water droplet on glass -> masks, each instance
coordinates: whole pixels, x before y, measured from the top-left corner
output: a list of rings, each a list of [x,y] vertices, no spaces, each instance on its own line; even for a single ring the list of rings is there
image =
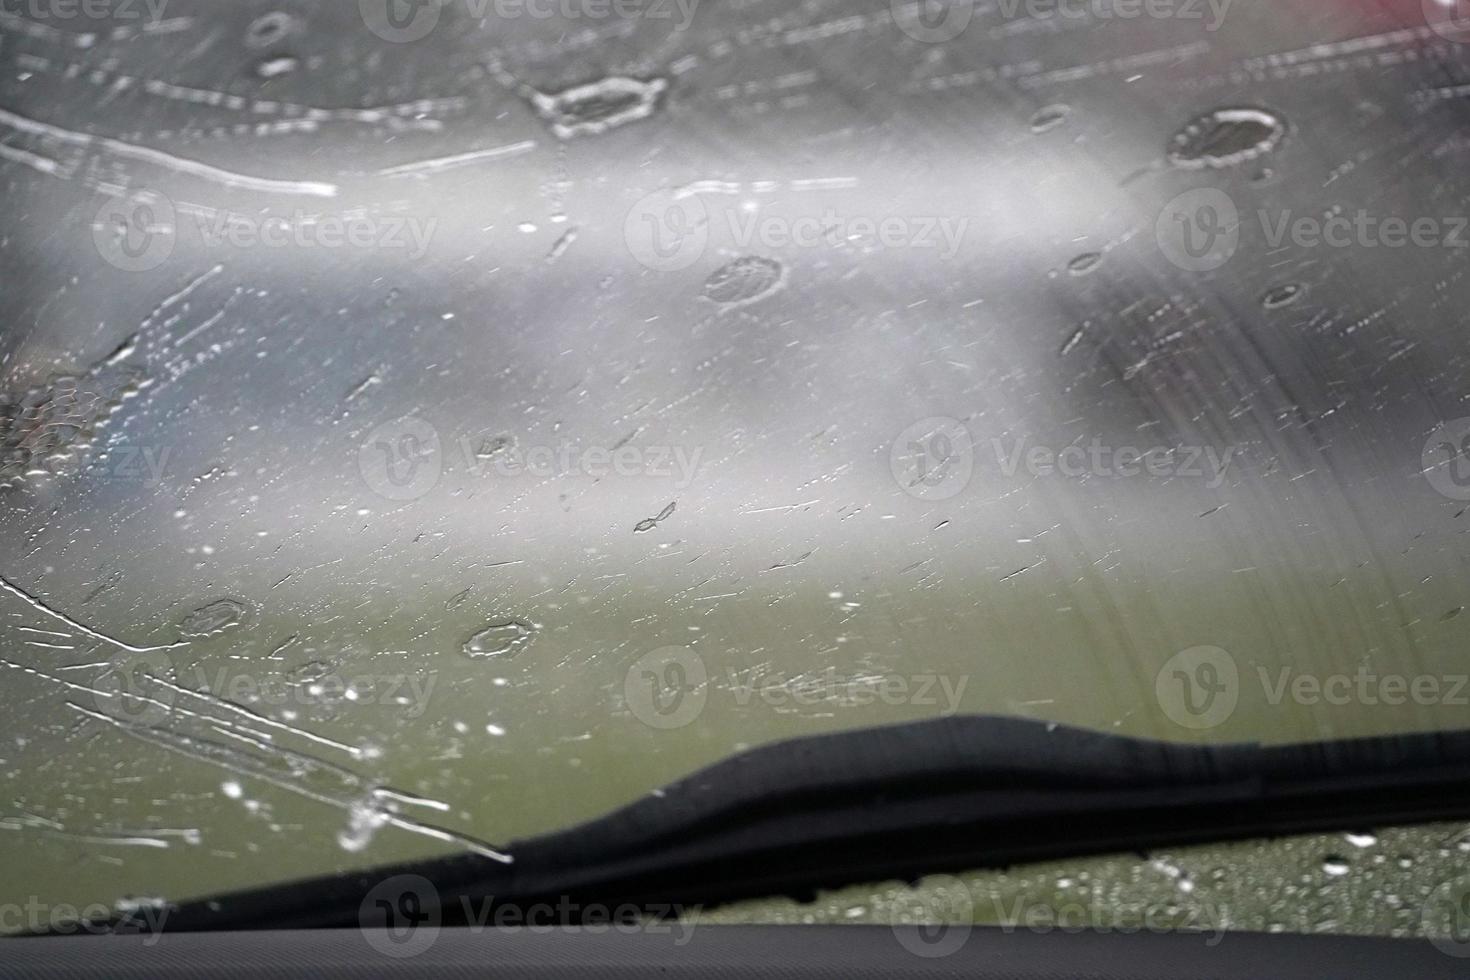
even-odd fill
[[[1298,283],[1289,283],[1274,287],[1263,296],[1262,303],[1266,309],[1277,309],[1290,305],[1300,298],[1305,292],[1305,286]]]
[[[514,654],[530,644],[535,634],[535,628],[514,618],[493,623],[471,637],[463,644],[463,652],[468,656],[476,659]]]
[[[1036,112],[1030,122],[1030,128],[1032,132],[1038,134],[1046,132],[1063,124],[1071,112],[1071,107],[1064,104],[1052,104],[1044,107]]]
[[[295,26],[295,20],[291,15],[283,11],[273,11],[256,18],[247,28],[245,40],[248,47],[256,49],[268,47],[278,42],[291,33]]]
[[[532,93],[531,101],[538,114],[550,124],[554,135],[563,140],[584,135],[596,135],[652,115],[669,85],[665,79],[655,78],[647,81],[621,76],[612,76],[595,82],[575,87],[556,94]]]
[[[199,608],[190,613],[180,621],[179,630],[182,635],[200,637],[218,634],[239,625],[245,616],[246,608],[241,602],[226,597]]]
[[[299,62],[297,58],[290,56],[280,56],[266,59],[257,64],[255,71],[259,77],[268,79],[291,73],[297,69]]]
[[[1350,864],[1343,858],[1335,856],[1330,856],[1325,858],[1322,865],[1322,869],[1324,873],[1331,877],[1341,877],[1346,875],[1350,872],[1351,868]]]
[[[703,295],[708,299],[724,305],[741,305],[755,302],[778,290],[784,282],[785,268],[780,262],[771,259],[753,256],[745,256],[734,260],[716,270],[706,281],[703,288]]]
[[[1234,166],[1256,158],[1277,148],[1286,134],[1286,123],[1282,118],[1266,110],[1257,108],[1222,108],[1197,118],[1189,123],[1172,138],[1168,153],[1169,161],[1177,166],[1192,169]]]
[[[1083,276],[1095,270],[1102,261],[1102,253],[1092,252],[1080,255],[1070,261],[1067,267],[1069,272],[1075,276]]]

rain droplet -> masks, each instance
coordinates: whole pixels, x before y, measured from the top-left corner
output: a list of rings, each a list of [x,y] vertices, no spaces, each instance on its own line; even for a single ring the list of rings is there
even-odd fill
[[[781,263],[771,259],[753,256],[745,256],[734,260],[716,270],[706,281],[703,288],[705,298],[724,305],[742,305],[755,302],[775,292],[785,283],[785,268]]]
[[[238,626],[245,617],[246,607],[235,599],[223,598],[199,608],[190,613],[181,620],[179,626],[180,633],[185,636],[203,637],[218,634]]]
[[[1090,252],[1078,256],[1070,261],[1067,267],[1069,272],[1075,276],[1083,276],[1095,270],[1101,262],[1103,254],[1096,252]]]
[[[330,674],[334,668],[331,663],[321,660],[313,660],[291,670],[287,675],[287,682],[293,685],[301,685],[315,683]]]
[[[531,642],[535,634],[534,627],[516,619],[509,619],[493,623],[471,637],[463,644],[463,652],[468,656],[475,659],[508,655],[518,652]]]
[[[1189,123],[1172,138],[1168,154],[1170,162],[1177,166],[1190,169],[1215,168],[1234,166],[1259,157],[1277,148],[1286,134],[1286,123],[1282,118],[1266,110],[1257,108],[1222,108],[1199,117]]]
[[[1370,847],[1377,843],[1377,839],[1376,835],[1366,832],[1347,833],[1344,838],[1355,847],[1364,848]]]
[[[283,11],[272,11],[252,21],[246,31],[245,42],[248,47],[255,49],[269,47],[286,37],[295,27],[295,20],[290,14]]]
[[[621,76],[611,76],[595,82],[574,87],[553,95],[537,92],[531,92],[531,101],[538,114],[549,123],[555,136],[564,140],[583,135],[596,135],[653,115],[668,85],[667,79],[655,78],[647,81]]]
[[[1262,305],[1269,310],[1278,309],[1290,305],[1300,298],[1306,292],[1306,287],[1298,283],[1289,283],[1272,288],[1262,297]]]
[[[1331,877],[1341,877],[1346,875],[1350,872],[1351,868],[1350,864],[1343,858],[1335,856],[1330,856],[1325,858],[1322,865],[1322,869],[1324,873]]]
[[[257,64],[255,71],[259,77],[268,79],[291,73],[296,70],[299,65],[298,59],[292,56],[282,56],[266,59]]]
[[[1071,107],[1064,104],[1052,104],[1044,107],[1037,111],[1030,121],[1030,128],[1033,133],[1040,134],[1056,128],[1065,122],[1071,111]]]
[[[652,530],[674,513],[678,502],[674,501],[669,503],[657,516],[646,518],[638,522],[634,529],[634,533],[644,533]]]

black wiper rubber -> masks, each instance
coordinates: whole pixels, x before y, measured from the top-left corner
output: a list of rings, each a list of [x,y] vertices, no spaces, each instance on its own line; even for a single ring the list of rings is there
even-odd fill
[[[513,843],[511,866],[470,855],[298,882],[183,904],[165,918],[167,932],[217,929],[355,927],[366,892],[392,874],[420,874],[436,885],[445,925],[464,924],[465,896],[511,906],[589,907],[706,905],[779,894],[807,898],[827,887],[1094,854],[1143,851],[1164,846],[1470,818],[1470,730],[1267,747],[1253,744],[1206,746],[1148,741],[1012,718],[955,717],[775,743],[734,756],[591,823]]]

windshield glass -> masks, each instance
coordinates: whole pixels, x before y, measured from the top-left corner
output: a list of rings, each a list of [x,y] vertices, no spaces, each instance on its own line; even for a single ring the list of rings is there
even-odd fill
[[[641,2],[29,2],[0,11],[0,165],[5,318],[0,327],[0,642],[5,902],[171,901],[443,853],[501,854],[510,842],[590,820],[739,750],[799,736],[959,714],[1002,714],[1164,740],[1282,743],[1454,728],[1466,719],[1466,462],[1464,42],[1470,31],[1436,3],[1297,0],[1133,3]]]

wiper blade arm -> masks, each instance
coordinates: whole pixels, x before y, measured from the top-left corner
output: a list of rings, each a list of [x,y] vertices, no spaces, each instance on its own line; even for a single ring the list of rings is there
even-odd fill
[[[1470,817],[1470,730],[1269,747],[1252,744],[1208,746],[1155,742],[1013,718],[955,717],[939,720],[792,740],[758,748],[711,766],[596,821],[511,845],[512,865],[464,855],[300,882],[181,905],[164,918],[166,931],[301,927],[356,927],[362,900],[375,885],[396,874],[420,874],[435,886],[445,925],[463,924],[470,898],[499,905],[581,907],[710,905],[772,895],[813,896],[818,889],[879,880],[1176,845]]]

